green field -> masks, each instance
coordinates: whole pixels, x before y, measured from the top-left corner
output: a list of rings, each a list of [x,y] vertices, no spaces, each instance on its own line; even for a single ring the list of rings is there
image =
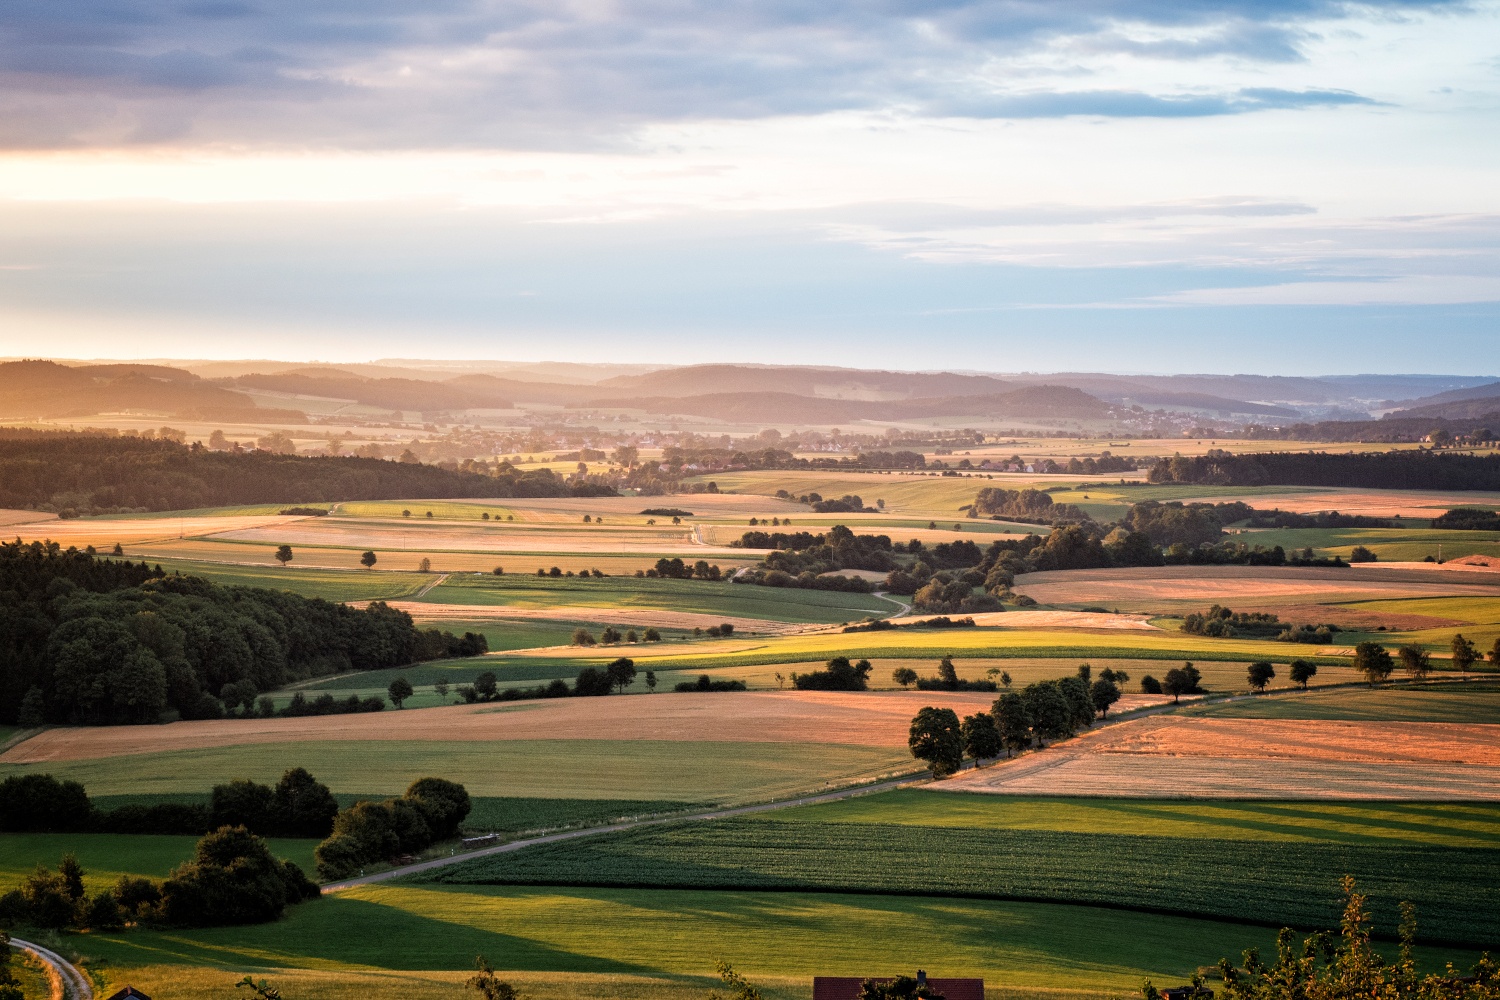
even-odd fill
[[[1238,718],[1432,722],[1500,725],[1500,684],[1489,682],[1454,682],[1413,686],[1356,687],[1281,693],[1274,697],[1249,699],[1219,704],[1184,706],[1176,710],[1180,714]]]
[[[273,784],[288,766],[303,765],[337,793],[398,794],[419,776],[438,775],[463,783],[473,795],[551,798],[668,800],[682,802],[742,802],[778,798],[910,770],[912,762],[905,750],[821,744],[751,743],[672,741],[548,740],[468,742],[379,740],[261,743],[29,765],[0,765],[0,778],[17,773],[43,772],[80,782],[94,795],[206,792],[215,783],[242,777]]]
[[[394,501],[353,501],[338,503],[337,515],[341,517],[370,517],[403,519],[402,511],[411,511],[411,521],[426,521],[426,512],[431,511],[434,519],[461,520],[483,520],[482,515],[488,513],[492,521],[498,519],[503,521],[507,515],[515,516],[515,509],[494,504],[444,500],[398,500]]]
[[[965,659],[1068,659],[1086,663],[1099,659],[1175,660],[1247,662],[1262,659],[1283,663],[1300,656],[1322,665],[1348,664],[1347,658],[1329,656],[1325,647],[1301,646],[1266,640],[1213,639],[1174,631],[1145,631],[1123,630],[1090,632],[1038,629],[967,628],[936,630],[898,630],[847,634],[835,631],[681,647],[670,643],[631,652],[640,669],[669,670],[698,670],[719,667],[815,663],[837,656],[874,659],[940,659],[944,654]],[[567,663],[574,668],[607,662],[618,653],[585,655],[549,660]],[[520,655],[500,659],[518,666],[532,661]]]
[[[341,570],[242,565],[187,560],[151,559],[152,566],[159,565],[168,573],[175,572],[204,578],[221,585],[234,585],[283,590],[336,602],[408,599],[433,581],[431,574],[390,572],[346,571]]]
[[[917,788],[866,795],[828,803],[795,807],[761,815],[783,822],[882,824],[1019,831],[1036,830],[1092,834],[1162,836],[1193,838],[1369,844],[1397,842],[1500,849],[1500,804],[1205,801],[1029,797],[941,791]]]
[[[835,623],[861,620],[870,615],[888,615],[896,609],[895,604],[867,594],[766,587],[697,581],[611,577],[601,579],[557,578],[510,574],[503,577],[466,575],[451,577],[421,598],[427,603],[536,608],[549,608],[561,605],[611,609],[659,608],[672,611],[803,623]],[[601,614],[600,621],[607,622],[607,614]]]
[[[700,999],[716,982],[714,962],[726,959],[776,1000],[808,1000],[813,975],[879,975],[924,968],[934,975],[984,976],[990,997],[1036,996],[1038,992],[1078,998],[1125,995],[1148,976],[1159,982],[1182,982],[1197,968],[1252,947],[1271,948],[1273,932],[1245,925],[1086,907],[959,899],[786,892],[720,892],[389,885],[357,888],[297,906],[275,924],[182,933],[136,931],[90,935],[85,948],[113,989],[128,982],[159,1000],[194,1000],[209,995],[233,995],[231,984],[249,971],[302,1000],[342,1000],[394,992],[421,999],[456,996],[476,954],[486,954],[525,995],[540,1000],[587,997]],[[1436,950],[1423,951],[1426,961],[1472,963],[1475,955]]]
[[[1354,546],[1363,546],[1373,551],[1382,561],[1421,561],[1429,556],[1449,559],[1473,554],[1500,555],[1500,532],[1446,530],[1412,526],[1396,528],[1274,529],[1251,529],[1234,536],[1234,540],[1269,547],[1279,545],[1288,551],[1310,547],[1326,555],[1340,555],[1347,558]]]
[[[1427,940],[1481,947],[1500,938],[1500,886],[1491,878],[1500,857],[1496,850],[1409,844],[1365,844],[1086,833],[880,824],[787,822],[773,817],[654,826],[556,843],[443,868],[412,878],[449,884],[502,884],[714,889],[764,889],[915,894],[1076,903],[1306,927],[1335,925],[1339,915],[1337,884],[1343,874],[1353,874],[1371,898],[1379,929],[1394,932],[1397,902],[1404,899],[1418,904]]]
[[[15,888],[40,862],[54,869],[63,853],[75,853],[85,871],[87,889],[92,892],[113,884],[123,874],[163,877],[175,866],[192,857],[198,837],[154,834],[59,833],[36,834],[3,833],[0,837],[0,894]],[[317,840],[271,838],[267,841],[273,854],[293,861],[311,875],[314,871],[313,851]]]

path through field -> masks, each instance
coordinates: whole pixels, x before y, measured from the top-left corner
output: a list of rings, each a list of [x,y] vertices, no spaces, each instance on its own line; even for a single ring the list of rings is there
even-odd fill
[[[53,991],[52,1000],[93,1000],[93,987],[88,979],[78,968],[56,953],[38,944],[12,937],[11,945],[19,950],[27,952],[49,967]]]

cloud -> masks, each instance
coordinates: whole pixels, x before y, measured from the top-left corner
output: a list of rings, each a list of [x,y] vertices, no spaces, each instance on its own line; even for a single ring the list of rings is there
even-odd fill
[[[1050,118],[1080,116],[1120,118],[1176,118],[1230,115],[1261,111],[1379,103],[1369,98],[1345,91],[1317,90],[1294,91],[1269,88],[1251,88],[1223,94],[1179,94],[1157,95],[1134,91],[1056,91],[970,99],[955,103],[929,105],[927,110],[934,115],[983,118]]]
[[[134,136],[179,135],[196,141],[359,148],[576,146],[626,133],[644,123],[904,109],[930,114],[988,117],[1185,117],[1361,103],[1370,99],[1338,89],[1239,89],[1200,79],[1188,87],[1011,93],[1005,81],[1034,73],[1039,59],[1059,78],[1089,70],[1094,59],[1132,59],[1183,65],[1224,58],[1255,64],[1296,63],[1315,23],[1463,7],[1459,0],[1386,0],[1356,5],[1329,0],[1087,0],[1059,4],[1050,0],[824,0],[644,0],[626,5],[575,0],[433,0],[418,5],[381,0],[355,4],[308,3],[304,0],[80,0],[72,3],[0,5],[0,147],[111,146]]]

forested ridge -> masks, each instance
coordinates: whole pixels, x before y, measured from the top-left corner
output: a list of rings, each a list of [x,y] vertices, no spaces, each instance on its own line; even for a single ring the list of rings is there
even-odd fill
[[[229,712],[257,710],[257,696],[299,679],[354,670],[379,669],[443,655],[459,641],[440,633],[418,631],[407,614],[376,601],[364,610],[282,591],[213,584],[200,578],[166,574],[143,563],[108,560],[51,543],[0,543],[0,722],[31,726],[46,723],[149,723],[174,712],[184,718],[213,718]]]
[[[492,476],[428,465],[349,457],[307,457],[266,452],[217,452],[164,440],[17,429],[0,431],[0,507],[95,513],[129,510],[163,511],[262,503],[288,504],[379,499],[482,497],[546,497],[613,492],[596,484],[572,484],[548,470],[521,472],[502,464]]]
[[[1427,451],[1398,451],[1358,454],[1297,453],[1283,452],[1247,455],[1215,450],[1198,457],[1179,456],[1159,461],[1149,472],[1149,482],[1239,486],[1284,485],[1398,489],[1500,490],[1500,455],[1438,454]]]

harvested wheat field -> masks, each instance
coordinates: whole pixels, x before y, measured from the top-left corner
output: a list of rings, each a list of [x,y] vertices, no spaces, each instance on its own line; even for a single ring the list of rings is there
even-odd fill
[[[9,509],[0,509],[0,526],[5,526],[38,522],[50,522],[58,519],[56,514],[25,510]]]
[[[128,544],[282,526],[290,528],[315,518],[273,515],[203,515],[53,520],[11,526],[6,532],[27,540],[51,540],[67,546]]]
[[[1113,725],[1003,764],[962,775],[933,787],[943,790],[1025,795],[1299,799],[1500,800],[1500,726],[1399,722],[1350,722],[1157,716]]]
[[[647,608],[609,608],[597,606],[557,605],[548,607],[436,604],[406,601],[391,601],[389,605],[408,613],[417,621],[423,623],[440,623],[448,621],[473,622],[496,619],[554,620],[598,623],[602,625],[680,629],[707,628],[727,623],[734,625],[736,631],[783,635],[827,629],[831,626],[799,624],[761,619]]]
[[[1406,597],[1500,595],[1500,580],[1478,574],[1399,568],[1292,568],[1241,566],[1173,566],[1037,572],[1019,578],[1014,589],[1044,604],[1095,603],[1141,607],[1166,602],[1225,603],[1235,607],[1249,603],[1301,604]]]
[[[1278,508],[1285,511],[1300,513],[1335,511],[1345,514],[1377,517],[1434,518],[1454,507],[1500,505],[1500,493],[1460,491],[1452,492],[1401,490],[1356,489],[1325,490],[1302,493],[1289,493],[1272,497],[1245,496],[1245,500],[1258,508]],[[1205,499],[1209,502],[1221,502],[1229,497],[1219,496]],[[1198,502],[1198,498],[1184,498],[1184,502]]]
[[[972,618],[977,626],[996,628],[1037,629],[1057,628],[1062,629],[1117,630],[1162,631],[1156,626],[1151,624],[1146,615],[1064,611],[1022,611],[977,613],[963,617]],[[891,619],[898,625],[928,619],[930,614]]]
[[[964,715],[988,709],[995,695],[982,693],[882,692],[859,693],[778,691],[725,694],[684,693],[547,700],[521,703],[468,705],[340,716],[178,722],[160,726],[50,728],[0,755],[0,764],[27,764],[289,741],[471,741],[542,740],[673,741],[772,743],[817,743],[904,749],[912,716],[924,705],[948,706]]]
[[[261,524],[220,532],[217,537],[233,541],[375,549],[379,550],[478,551],[501,553],[589,554],[691,552],[696,557],[745,555],[745,550],[699,544],[691,526],[598,525],[577,523],[523,526],[491,523],[426,521],[392,522],[347,518],[327,517],[305,519],[294,525]]]

